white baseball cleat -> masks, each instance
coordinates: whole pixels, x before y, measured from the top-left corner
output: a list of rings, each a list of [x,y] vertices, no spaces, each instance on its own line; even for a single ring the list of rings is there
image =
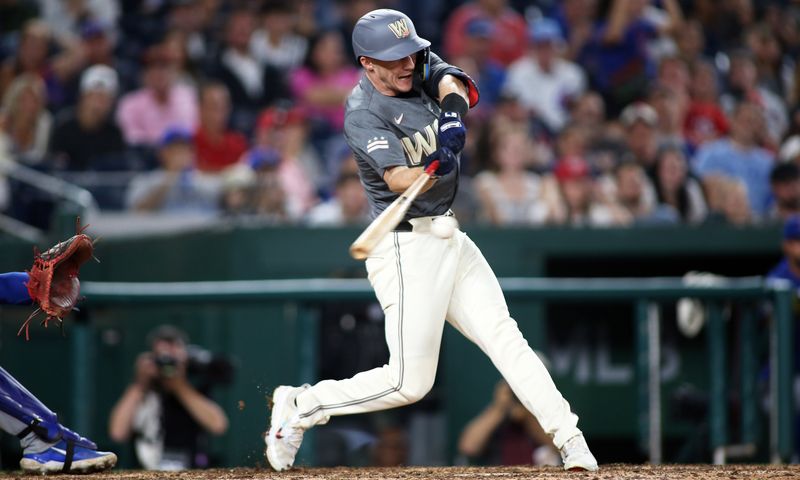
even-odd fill
[[[274,390],[272,398],[272,407],[269,431],[265,437],[266,449],[266,456],[273,469],[280,471],[291,468],[295,460],[295,457],[303,439],[304,430],[297,425],[299,420],[295,400],[298,394],[309,386],[296,387],[286,386],[279,386]]]
[[[571,470],[598,471],[598,464],[595,458],[589,449],[583,434],[578,434],[569,439],[560,449],[561,456],[565,470]]]

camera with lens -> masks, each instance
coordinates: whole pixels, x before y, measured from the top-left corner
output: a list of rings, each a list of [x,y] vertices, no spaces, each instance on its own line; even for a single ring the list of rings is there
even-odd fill
[[[178,361],[175,357],[166,354],[162,354],[155,357],[155,364],[156,364],[159,376],[163,378],[169,378],[175,376],[177,372],[178,368]]]

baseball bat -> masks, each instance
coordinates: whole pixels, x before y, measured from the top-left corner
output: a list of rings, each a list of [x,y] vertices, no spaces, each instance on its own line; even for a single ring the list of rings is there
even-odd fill
[[[427,182],[435,172],[439,165],[439,161],[435,159],[425,170],[407,189],[378,216],[374,219],[351,245],[349,250],[350,254],[354,259],[363,260],[367,258],[369,254],[388,232],[392,231],[403,219],[411,204],[419,194]]]

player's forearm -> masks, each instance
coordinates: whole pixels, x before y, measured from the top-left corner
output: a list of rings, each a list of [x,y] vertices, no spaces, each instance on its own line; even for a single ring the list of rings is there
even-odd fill
[[[402,193],[411,186],[411,185],[423,172],[423,168],[411,168],[398,166],[386,171],[384,174],[384,180],[387,184],[392,192],[397,193]],[[435,179],[430,181],[423,187],[422,192],[424,192],[431,188],[435,182]]]
[[[137,384],[132,384],[126,390],[122,397],[113,409],[109,421],[109,435],[111,439],[117,442],[121,442],[126,440],[130,437],[132,420],[134,414],[144,395],[144,389]]]
[[[460,79],[455,76],[447,74],[443,76],[438,85],[439,96],[438,101],[440,102],[449,94],[454,93],[460,95],[467,103],[469,106],[468,90],[465,84]]]
[[[226,415],[222,409],[214,402],[201,394],[186,382],[177,387],[174,391],[176,396],[192,417],[196,421],[206,430],[215,435],[220,435],[226,432],[228,428],[228,420]]]

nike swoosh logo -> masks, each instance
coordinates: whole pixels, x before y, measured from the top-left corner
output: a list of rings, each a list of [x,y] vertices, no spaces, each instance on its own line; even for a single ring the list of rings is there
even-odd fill
[[[401,113],[399,116],[394,118],[395,123],[399,125],[401,123],[404,116],[404,113]]]

